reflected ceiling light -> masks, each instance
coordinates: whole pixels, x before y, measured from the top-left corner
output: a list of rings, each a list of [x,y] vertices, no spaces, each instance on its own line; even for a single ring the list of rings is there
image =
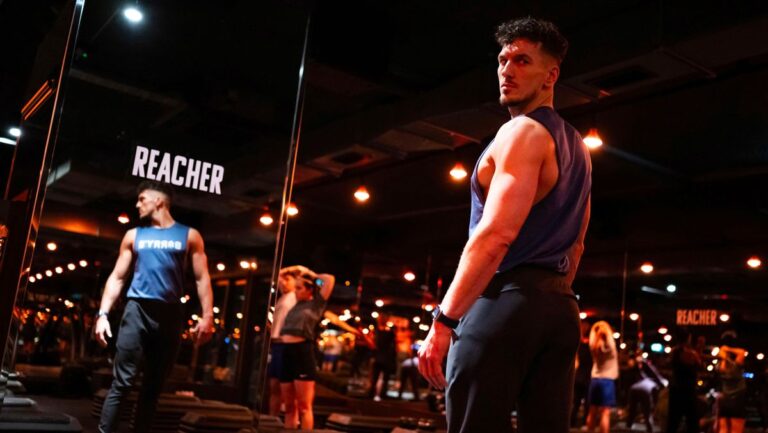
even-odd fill
[[[665,335],[664,334],[663,340],[664,338],[664,341],[668,342],[672,340],[672,336],[669,334]]]
[[[86,267],[88,266],[88,262],[85,260],[81,260],[80,259],[79,264],[82,267]]]
[[[287,208],[286,212],[288,216],[294,216],[298,214],[300,212],[294,203],[290,203]]]
[[[217,270],[220,271],[224,271],[226,269],[226,265],[223,263],[218,263],[216,266]]]
[[[67,268],[71,271],[75,270],[76,269],[76,265],[73,263],[69,263],[67,266]]]
[[[380,308],[384,306],[384,301],[380,299],[378,299],[375,301],[375,305]]]
[[[724,313],[720,315],[719,318],[721,322],[728,322],[730,319],[730,315],[726,313]]]
[[[406,281],[410,282],[414,281],[416,277],[414,273],[410,271],[407,271],[403,276],[403,277]]]
[[[127,213],[122,213],[118,216],[117,220],[122,224],[128,224],[130,221],[130,219]]]
[[[37,279],[33,276],[30,276],[28,279],[28,280],[30,283],[34,283],[36,280]]]
[[[666,334],[667,334],[668,330],[665,326],[661,326],[658,330],[658,333],[663,335]]]
[[[591,128],[583,139],[584,143],[586,144],[589,149],[595,149],[600,147],[604,144],[596,128]]]
[[[20,128],[15,127],[11,127],[8,132],[12,136],[18,138],[21,136],[21,132]]]
[[[259,219],[260,223],[265,226],[269,226],[275,221],[269,212],[264,212]]]
[[[354,197],[358,202],[363,203],[369,200],[370,196],[370,194],[365,186],[360,186],[354,193]]]
[[[35,273],[35,278],[36,276],[37,280],[39,280],[43,279],[43,275],[41,273],[37,273],[36,275]]]
[[[123,14],[126,19],[133,23],[140,23],[143,19],[143,13],[135,7],[131,6],[132,7],[127,7],[123,10]]]
[[[47,243],[46,247],[49,251],[53,251],[57,250],[58,247],[56,243],[52,242],[48,242],[50,243]]]
[[[46,269],[45,274],[47,277],[51,277],[53,274],[54,273],[50,270],[47,270]]]
[[[639,314],[635,313],[631,313],[629,316],[630,320],[635,321],[637,321],[639,318],[640,317]]]
[[[54,269],[57,274],[62,274],[63,272],[63,268],[59,266],[58,266]]]
[[[762,262],[760,258],[756,256],[752,256],[747,260],[747,264],[750,268],[755,269],[761,268]]]
[[[240,267],[243,269],[247,269],[250,267],[250,263],[247,261],[243,260],[239,262]]]
[[[677,289],[675,285],[671,284],[666,287],[667,292],[671,293],[675,293]]]
[[[643,273],[650,274],[652,271],[653,273],[654,268],[653,264],[649,262],[646,262],[641,265],[640,269]]]
[[[453,179],[458,181],[463,179],[467,177],[468,174],[464,166],[460,163],[456,163],[452,169],[450,171],[450,175]]]
[[[579,315],[581,320],[585,320],[588,316],[589,315],[585,312],[580,312],[580,314]]]

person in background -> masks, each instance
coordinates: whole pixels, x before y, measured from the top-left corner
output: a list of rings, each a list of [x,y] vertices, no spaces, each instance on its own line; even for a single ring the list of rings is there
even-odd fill
[[[397,355],[396,353],[395,334],[388,322],[388,318],[385,314],[381,313],[378,318],[378,326],[376,331],[375,340],[374,364],[372,369],[370,395],[374,401],[380,401],[386,394],[389,378],[395,372]]]
[[[301,273],[295,280],[295,288],[296,304],[286,315],[280,335],[284,344],[283,363],[280,380],[281,394],[286,406],[285,425],[287,429],[296,429],[300,423],[301,429],[310,430],[314,427],[313,403],[315,392],[315,382],[317,363],[315,356],[317,338],[315,330],[322,317],[335,283],[335,276],[328,274],[316,274],[307,268],[301,267]]]
[[[677,344],[672,350],[671,354],[672,378],[669,389],[669,404],[667,433],[677,433],[679,424],[684,416],[686,420],[686,433],[699,433],[699,414],[697,408],[696,388],[697,372],[702,368],[702,362],[699,351],[691,346],[691,334],[686,328],[679,328],[676,338]]]
[[[291,266],[280,270],[278,277],[278,289],[281,295],[276,304],[271,331],[270,360],[267,373],[269,378],[269,413],[273,416],[278,416],[281,408],[285,403],[282,398],[281,393],[280,379],[284,365],[283,356],[285,346],[281,334],[286,315],[297,303],[295,292],[296,284],[296,278],[308,271],[304,266]]]
[[[419,388],[419,382],[420,378],[418,368],[418,347],[415,343],[411,348],[411,356],[402,361],[400,367],[399,380],[400,384],[399,389],[398,398],[402,399],[403,393],[407,382],[409,382],[414,396],[413,401],[420,401]]]
[[[745,350],[737,346],[736,335],[734,331],[728,331],[721,336],[723,344],[719,347],[717,370],[720,379],[721,389],[717,402],[717,433],[743,433],[745,424],[747,399],[746,398],[747,390],[744,372]]]
[[[628,403],[628,415],[626,424],[630,431],[638,412],[638,407],[642,411],[647,433],[653,433],[653,423],[652,414],[654,413],[659,391],[665,387],[668,382],[664,379],[656,368],[652,363],[641,356],[637,356],[635,365],[637,370],[639,380],[632,384],[629,390]]]
[[[610,429],[610,415],[612,408],[616,407],[616,391],[615,382],[619,375],[618,356],[612,329],[606,321],[598,321],[592,327],[590,332],[589,345],[593,360],[590,385],[588,394],[589,410],[587,421],[587,430],[593,432],[598,424],[600,433],[607,433]]]

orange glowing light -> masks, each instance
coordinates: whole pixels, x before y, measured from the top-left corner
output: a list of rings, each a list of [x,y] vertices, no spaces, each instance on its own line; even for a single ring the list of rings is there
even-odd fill
[[[363,203],[369,200],[370,196],[370,194],[365,186],[360,186],[354,193],[354,197],[358,202]]]
[[[450,175],[453,179],[458,181],[463,179],[467,177],[468,173],[464,166],[460,163],[456,163],[452,169],[450,171]]]
[[[591,128],[588,133],[583,139],[584,143],[586,144],[589,149],[595,149],[600,147],[603,145],[603,141],[600,136],[596,128]]]

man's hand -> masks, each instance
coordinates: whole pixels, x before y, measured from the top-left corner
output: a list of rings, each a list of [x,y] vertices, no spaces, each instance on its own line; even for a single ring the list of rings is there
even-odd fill
[[[193,338],[197,345],[202,345],[208,342],[211,338],[213,334],[214,329],[213,324],[213,316],[203,316],[192,331]]]
[[[101,316],[97,319],[94,331],[97,340],[102,347],[106,347],[108,344],[106,337],[112,338],[111,327],[107,316]]]
[[[451,329],[439,322],[434,322],[429,332],[427,337],[419,350],[419,371],[434,388],[442,390],[448,385],[442,369],[442,363],[446,355],[450,345],[452,333]]]

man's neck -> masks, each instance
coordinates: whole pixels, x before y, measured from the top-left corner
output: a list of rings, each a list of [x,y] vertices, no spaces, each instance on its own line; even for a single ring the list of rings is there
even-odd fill
[[[153,215],[151,222],[151,226],[157,228],[167,228],[172,226],[175,222],[169,212],[165,211],[160,211],[162,212],[158,212],[158,215]]]
[[[542,106],[553,108],[553,93],[542,93],[537,97],[526,103],[522,105],[508,106],[508,110],[512,118],[527,114]]]

